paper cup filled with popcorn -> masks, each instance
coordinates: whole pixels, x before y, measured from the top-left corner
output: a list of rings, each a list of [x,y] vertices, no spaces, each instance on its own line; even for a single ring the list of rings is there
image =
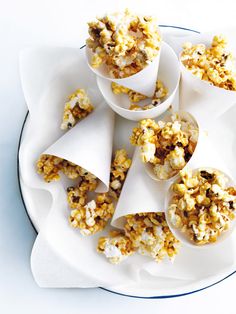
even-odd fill
[[[224,36],[201,35],[191,38],[191,42],[184,43],[182,51],[179,55],[182,75],[180,87],[180,109],[187,111],[194,115],[202,125],[209,125],[209,123],[220,116],[236,103],[236,65],[234,57],[236,51],[235,47],[230,49]],[[235,50],[233,54],[230,50]]]
[[[166,215],[167,221],[174,235],[182,242],[191,246],[206,247],[210,244],[221,242],[230,236],[234,229],[235,225],[236,199],[236,189],[235,184],[229,176],[223,172],[214,168],[205,168],[192,169],[185,169],[179,172],[179,176],[171,186],[167,195],[166,208],[167,212]]]
[[[194,160],[199,158],[198,155],[205,152],[200,151],[199,145],[201,136],[199,136],[201,133],[197,122],[192,115],[186,112],[181,112],[181,111],[174,114],[167,114],[162,121],[156,121],[151,119],[147,119],[140,121],[138,127],[134,128],[130,140],[132,145],[139,146],[139,154],[146,171],[151,178],[158,181],[168,181],[173,180],[184,167],[192,161],[196,149],[198,146],[197,156],[194,156]]]
[[[159,28],[156,19],[150,16],[145,16],[133,14],[128,9],[123,12],[107,14],[98,18],[94,21],[88,23],[89,29],[89,37],[86,43],[86,52],[88,64],[92,71],[97,75],[107,80],[112,81],[149,97],[153,96],[155,90],[158,71],[161,43],[161,37]]]
[[[103,78],[97,76],[97,84],[104,98],[109,106],[118,114],[127,119],[138,121],[147,118],[154,118],[160,115],[168,109],[172,103],[178,89],[180,76],[180,70],[178,58],[172,48],[163,41],[160,56],[160,61],[158,73],[158,77],[154,93],[152,97],[148,97],[135,91],[136,87],[134,90]]]
[[[116,264],[121,262],[131,255],[138,254],[144,255],[150,257],[150,261],[153,260],[159,262],[166,256],[173,260],[178,251],[180,244],[178,240],[172,234],[167,224],[164,211],[165,201],[165,193],[168,187],[158,182],[153,181],[143,170],[142,164],[140,160],[138,150],[136,150],[132,160],[132,164],[121,192],[111,224],[118,229],[112,231],[106,236],[101,237],[98,242],[98,252],[103,253],[110,262]]]

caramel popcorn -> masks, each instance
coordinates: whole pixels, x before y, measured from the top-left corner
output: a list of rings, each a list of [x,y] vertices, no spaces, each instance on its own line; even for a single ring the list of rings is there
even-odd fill
[[[195,149],[198,139],[198,129],[194,124],[184,120],[176,114],[171,117],[172,121],[168,122],[160,121],[156,122],[150,119],[140,121],[139,127],[133,129],[133,132],[130,141],[132,145],[140,146],[141,150],[141,158],[144,163],[149,163],[153,166],[153,170],[158,179],[162,180],[169,179],[183,169],[191,157]]]
[[[62,121],[61,128],[62,130],[66,130],[72,128],[77,122],[83,118],[85,118],[88,114],[92,112],[94,108],[91,102],[86,93],[84,89],[79,89],[69,96],[64,108],[63,119],[63,123]]]
[[[113,161],[111,165],[110,182],[110,188],[109,193],[113,198],[117,200],[118,199],[121,192],[122,187],[126,177],[126,175],[131,165],[132,160],[128,158],[128,156],[127,152],[123,149],[116,151]]]
[[[168,90],[167,89],[164,85],[162,81],[158,80],[157,80],[156,84],[156,88],[153,96],[151,101],[152,102],[142,106],[137,104],[136,103],[141,101],[147,99],[147,97],[139,93],[127,88],[120,85],[114,82],[111,83],[111,87],[114,94],[127,94],[131,103],[130,104],[129,110],[133,110],[135,111],[152,109],[161,104],[167,95],[168,94]]]
[[[232,54],[227,49],[227,41],[224,36],[220,35],[221,36],[214,36],[211,46],[207,47],[203,44],[192,45],[192,44],[188,42],[184,44],[180,59],[185,67],[189,70],[196,76],[203,80],[207,81],[215,86],[229,90],[236,91],[236,67],[234,58]]]
[[[179,241],[172,234],[166,222],[164,213],[141,213],[133,215],[126,215],[126,221],[123,232],[119,232],[117,237],[104,237],[99,239],[98,246],[98,252],[103,253],[111,263],[118,263],[128,256],[136,252],[142,255],[149,256],[158,262],[162,261],[167,255],[173,262],[175,256],[178,252],[180,245]],[[127,244],[122,248],[124,249],[119,251],[116,249],[110,248],[111,243],[119,248],[118,244],[119,242]]]
[[[216,242],[219,236],[228,229],[229,229],[231,221],[235,218],[236,202],[236,189],[233,187],[227,187],[227,182],[228,180],[224,174],[217,170],[209,169],[200,169],[193,172],[189,169],[180,170],[180,179],[176,182],[172,184],[173,195],[170,202],[168,210],[169,219],[174,226],[182,231],[195,245],[203,245],[209,243]]]
[[[112,231],[111,233],[110,231],[109,237],[103,237],[99,238],[97,249],[98,252],[104,254],[109,261],[113,264],[117,264],[121,262],[129,256],[133,254],[134,252],[134,248],[132,247],[132,243],[130,239],[127,237],[121,232],[116,231]]]
[[[92,49],[94,54],[91,63],[92,66],[96,68],[102,64],[106,64],[110,75],[115,78],[121,78],[128,77],[140,71],[158,55],[160,48],[161,38],[158,29],[158,23],[152,16],[138,16],[133,14],[128,10],[123,11],[125,12],[109,14],[98,18],[94,21],[88,23],[89,29],[88,31],[90,36],[87,40],[87,46]]]
[[[108,221],[113,215],[115,206],[115,202],[119,197],[128,170],[131,164],[131,159],[128,158],[127,152],[123,149],[116,151],[111,165],[110,182],[110,187],[108,193],[96,194],[93,200],[89,200],[89,192],[94,192],[98,182],[93,180],[88,180],[88,172],[76,187],[71,187],[67,189],[67,195],[69,207],[72,209],[69,219],[70,225],[75,228],[79,228],[82,235],[89,235],[94,234],[104,229]]]
[[[42,175],[44,179],[46,182],[57,181],[61,178],[59,173],[60,172],[64,173],[67,177],[71,179],[75,179],[79,177],[81,172],[82,168],[64,159],[55,156],[44,154],[43,155],[42,154],[37,162],[37,172]]]

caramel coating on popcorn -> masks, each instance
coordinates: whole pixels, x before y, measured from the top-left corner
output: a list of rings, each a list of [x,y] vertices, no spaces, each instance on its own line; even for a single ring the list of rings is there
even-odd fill
[[[57,181],[61,178],[59,172],[63,172],[67,177],[71,179],[75,179],[79,177],[81,174],[82,168],[74,164],[73,163],[55,156],[45,154],[41,155],[37,163],[37,172],[41,175],[43,176],[45,182]]]
[[[173,196],[168,209],[168,213],[171,223],[182,231],[194,243],[198,245],[203,245],[209,243],[216,242],[219,236],[230,227],[231,221],[235,218],[236,202],[236,189],[233,187],[228,187],[226,186],[228,179],[220,171],[208,169],[201,169],[193,172],[189,169],[185,169],[180,172],[180,180],[172,185]]]
[[[105,63],[111,76],[119,79],[120,78],[128,77],[140,71],[159,54],[161,38],[158,29],[158,23],[153,17],[149,16],[134,15],[127,8],[124,12],[109,14],[102,17],[99,17],[94,21],[88,23],[89,28],[88,31],[90,36],[87,40],[87,46],[92,49],[94,54],[92,58],[91,65],[96,68]]]
[[[89,98],[84,89],[78,89],[72,94],[68,97],[68,100],[65,105],[63,115],[63,120],[61,126],[61,130],[66,130],[71,128],[80,120],[84,118],[90,113],[92,112],[94,108]]]
[[[180,58],[184,66],[189,70],[196,76],[203,80],[207,81],[215,86],[229,90],[236,91],[236,66],[234,58],[232,54],[227,49],[227,41],[224,36],[220,35],[221,36],[214,36],[211,46],[207,47],[203,44],[192,45],[192,44],[188,42],[184,44],[182,53]]]
[[[119,232],[118,237],[119,241],[126,244],[125,248],[119,252],[115,249],[113,253],[113,259],[110,258],[111,254],[109,254],[109,245],[114,241],[116,241],[117,237],[104,237],[99,239],[98,246],[98,252],[103,253],[111,263],[118,263],[128,256],[136,252],[142,255],[148,256],[159,262],[163,260],[167,255],[172,261],[178,252],[180,245],[179,241],[172,234],[166,222],[165,215],[164,213],[155,213],[152,212],[148,213],[141,213],[133,215],[126,215],[126,222],[124,228],[124,232]],[[104,249],[107,248],[107,251]]]
[[[116,151],[113,161],[111,165],[110,182],[110,188],[109,193],[113,198],[117,200],[119,197],[128,171],[131,165],[132,160],[128,158],[128,156],[127,152],[123,149]]]
[[[97,186],[97,181],[89,181],[85,178],[82,177],[82,180],[78,186],[68,188],[67,193],[68,202],[69,206],[72,210],[69,219],[70,224],[72,227],[80,229],[81,234],[86,235],[94,234],[104,229],[108,221],[113,215],[115,207],[115,202],[119,197],[128,170],[131,164],[131,159],[128,158],[127,152],[123,149],[116,151],[111,165],[110,182],[110,188],[107,193],[97,194],[95,199],[89,201],[89,192],[93,192]]]
[[[177,174],[179,170],[183,169],[191,157],[195,149],[198,138],[198,128],[192,123],[185,121],[176,115],[172,115],[172,122],[167,122],[161,121],[155,122],[154,120],[148,119],[140,121],[139,127],[133,129],[133,132],[130,141],[132,145],[140,146],[141,150],[141,158],[144,163],[149,163],[153,166],[153,170],[156,176],[160,179],[168,179]]]
[[[162,81],[158,80],[157,80],[156,84],[156,88],[153,96],[151,100],[151,103],[146,104],[142,106],[137,104],[136,103],[141,101],[147,99],[147,97],[139,93],[127,88],[120,85],[114,82],[111,83],[111,87],[114,94],[127,94],[129,98],[130,102],[130,105],[129,110],[132,110],[136,111],[152,109],[161,104],[167,95],[168,94],[168,90],[164,85]]]
[[[129,256],[133,254],[134,252],[134,248],[133,248],[131,240],[127,237],[125,236],[123,232],[115,231],[111,231],[109,235],[109,237],[103,237],[99,238],[97,247],[97,251],[100,253],[104,254],[109,261],[109,262],[113,264],[117,264],[121,262]]]

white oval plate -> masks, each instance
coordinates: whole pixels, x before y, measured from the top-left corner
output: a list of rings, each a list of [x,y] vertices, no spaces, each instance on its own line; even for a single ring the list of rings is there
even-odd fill
[[[230,265],[220,268],[218,273],[209,275],[203,271],[202,275],[196,280],[178,280],[170,278],[163,278],[159,277],[151,280],[142,281],[142,280],[131,285],[123,285],[112,287],[102,289],[119,294],[133,297],[146,298],[164,298],[180,296],[196,292],[216,284],[232,275],[235,271],[236,265],[230,263]],[[51,200],[44,191],[40,192],[26,186],[21,179],[19,160],[18,158],[18,175],[20,188],[22,195],[22,200],[25,206],[28,216],[36,230],[39,231],[45,220],[49,210]],[[117,142],[115,138],[115,143],[122,141],[126,143],[128,140],[127,134],[131,129],[134,123],[117,117],[116,130],[118,130],[116,137],[120,137]],[[196,31],[179,27],[165,25],[161,25],[164,39],[168,42],[169,35],[174,36],[185,36],[191,34]],[[23,124],[19,142],[19,150],[22,140],[31,136],[31,131],[29,125],[30,118],[27,114]],[[197,273],[201,273],[201,265],[195,262],[195,267],[200,269]],[[231,131],[233,126],[236,134],[236,125],[231,124]],[[232,243],[228,244],[228,249],[232,249]],[[181,253],[179,258],[181,259]]]

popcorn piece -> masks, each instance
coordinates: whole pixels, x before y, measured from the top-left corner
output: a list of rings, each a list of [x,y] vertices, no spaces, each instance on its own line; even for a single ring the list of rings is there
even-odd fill
[[[61,125],[61,130],[66,130],[72,128],[77,122],[83,118],[85,118],[88,114],[92,112],[94,108],[91,103],[91,102],[86,93],[84,89],[77,89],[76,92],[69,96],[69,98],[65,105],[64,110],[63,117],[63,121]]]
[[[153,18],[149,16],[137,16],[133,14],[128,10],[123,11],[125,12],[119,13],[109,14],[99,18],[92,22],[87,23],[89,27],[88,31],[90,36],[87,40],[87,45],[94,53],[92,60],[92,66],[96,68],[102,64],[106,64],[111,77],[120,78],[128,77],[140,71],[158,55],[160,48],[161,39],[159,34],[157,21]]]
[[[192,45],[191,43],[187,43],[183,46],[183,50],[180,58],[184,66],[189,70],[196,76],[203,80],[208,81],[209,83],[221,88],[228,90],[236,91],[236,66],[235,61],[232,54],[227,49],[227,42],[225,37],[221,36],[214,36],[211,46],[207,47],[202,44]]]
[[[152,99],[151,101],[152,102],[145,105],[140,105],[136,104],[136,103],[141,101],[147,99],[147,97],[139,93],[127,88],[120,85],[114,82],[111,83],[111,87],[114,94],[127,94],[131,103],[130,104],[129,110],[139,111],[140,110],[146,110],[151,109],[161,104],[166,96],[167,96],[168,92],[167,88],[164,85],[160,80],[157,80],[156,84],[156,88]]]
[[[226,187],[227,179],[222,173],[216,170],[202,169],[198,170],[193,173],[189,168],[184,170],[180,171],[180,180],[172,185],[173,196],[168,209],[168,214],[173,225],[178,228],[189,237],[189,239],[198,245],[203,245],[209,243],[215,242],[222,233],[229,228],[231,220],[233,220],[235,216],[236,204],[236,189],[233,187]]]
[[[104,254],[109,261],[113,264],[117,264],[121,262],[134,253],[134,248],[132,247],[132,243],[129,238],[125,236],[122,232],[113,231],[111,232],[110,233],[110,237],[101,237],[98,242],[97,251],[100,253]]]
[[[191,157],[195,149],[198,138],[198,129],[194,124],[180,119],[177,115],[172,115],[172,122],[157,121],[157,123],[153,120],[149,119],[140,121],[138,128],[134,128],[130,141],[132,145],[140,146],[141,150],[141,158],[144,163],[148,162],[152,164],[154,172],[158,179],[166,180],[177,174],[179,170],[183,169]]]
[[[140,213],[138,214],[126,216],[126,223],[124,227],[124,233],[120,232],[118,233],[118,237],[104,237],[99,239],[98,246],[98,252],[104,253],[110,262],[114,263],[118,263],[128,256],[136,252],[142,255],[148,256],[159,262],[167,256],[173,261],[174,257],[178,252],[180,245],[179,241],[172,234],[166,222],[164,213]],[[121,252],[109,246],[113,243],[117,244],[118,240],[123,243],[128,244],[128,250]],[[105,253],[106,247],[107,249],[107,253]],[[115,256],[113,261],[113,253]]]

